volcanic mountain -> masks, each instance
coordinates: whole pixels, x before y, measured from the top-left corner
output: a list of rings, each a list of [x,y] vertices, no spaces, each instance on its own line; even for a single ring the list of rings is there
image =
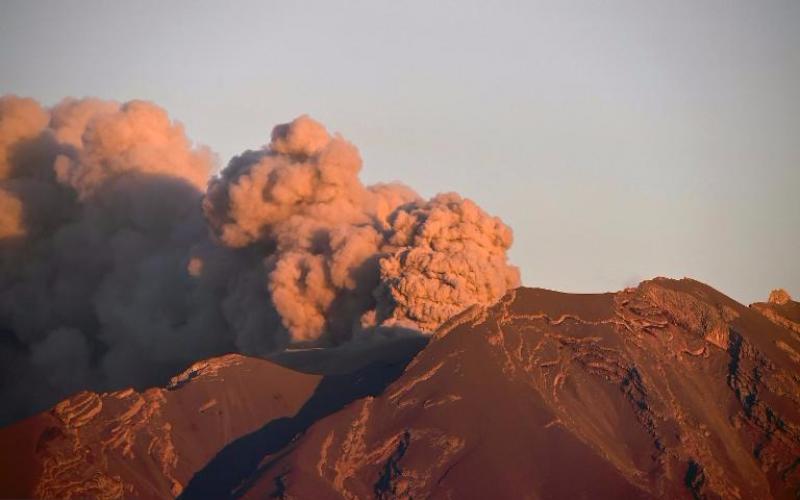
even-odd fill
[[[208,361],[176,378],[168,389],[105,394],[81,393],[46,412],[2,430],[3,493],[10,496],[104,497],[267,498],[796,498],[800,493],[800,334],[796,329],[798,304],[789,299],[746,307],[698,281],[658,278],[616,293],[575,295],[525,287],[514,290],[492,307],[474,306],[445,322],[427,342],[400,349],[393,344],[391,360],[371,355],[370,364],[349,374],[307,375],[265,361],[233,356]]]
[[[295,414],[319,383],[321,377],[289,370],[266,361],[232,354],[197,363],[173,379],[165,389],[150,389],[140,393],[131,389],[109,393],[82,392],[58,404],[51,410],[0,430],[0,493],[3,497],[70,498],[167,498],[178,494],[191,477],[222,447],[237,437],[256,430],[266,421]]]

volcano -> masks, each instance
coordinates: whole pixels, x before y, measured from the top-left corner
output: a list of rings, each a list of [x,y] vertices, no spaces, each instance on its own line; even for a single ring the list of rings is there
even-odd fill
[[[120,498],[124,497],[167,498],[178,494],[190,477],[231,440],[257,429],[266,421],[293,415],[313,392],[321,377],[292,371],[263,360],[235,355],[230,355],[199,362],[174,378],[168,386],[139,392],[132,389],[103,394],[82,392],[56,405],[53,409],[0,430],[0,471],[0,491],[5,498]]]
[[[172,380],[167,388],[100,394],[81,392],[52,409],[0,430],[3,477],[0,490],[6,497],[113,498],[350,498],[796,498],[800,493],[800,333],[797,329],[799,304],[791,300],[744,306],[698,281],[658,278],[613,294],[569,294],[534,288],[514,289],[492,306],[472,306],[444,323],[428,341],[387,344],[385,357],[371,351],[367,364],[347,373],[338,366],[335,374],[314,369],[316,353],[306,354],[293,366],[289,354],[271,361],[232,355],[201,362]]]

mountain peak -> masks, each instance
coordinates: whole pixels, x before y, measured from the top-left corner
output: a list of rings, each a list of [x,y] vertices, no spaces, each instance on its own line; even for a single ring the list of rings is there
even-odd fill
[[[771,291],[769,297],[768,302],[772,304],[784,305],[792,301],[792,298],[788,292],[783,289],[779,288]]]
[[[698,281],[658,278],[617,293],[569,294],[534,288],[514,289],[493,306],[470,308],[445,323],[395,382],[378,396],[363,399],[314,424],[286,453],[267,456],[237,494],[249,499],[269,495],[303,498],[518,497],[522,492],[541,497],[695,497],[758,498],[786,496],[800,485],[796,458],[800,453],[800,383],[794,375],[799,367],[782,345],[798,351],[800,341],[740,304]]]
[[[796,338],[800,338],[800,304],[796,301],[792,300],[791,296],[784,289],[775,289],[770,293],[768,302],[760,302],[749,305],[750,307],[758,312],[774,323],[793,332],[796,336]],[[800,359],[800,354],[797,354],[797,358]]]

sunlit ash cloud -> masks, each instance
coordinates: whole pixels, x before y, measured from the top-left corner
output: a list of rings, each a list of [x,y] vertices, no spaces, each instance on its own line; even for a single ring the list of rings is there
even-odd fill
[[[3,422],[29,413],[80,389],[153,384],[196,359],[234,350],[262,356],[295,344],[329,346],[415,332],[428,334],[450,316],[475,303],[489,304],[520,283],[518,269],[508,263],[506,253],[512,242],[512,230],[471,201],[449,192],[425,201],[408,187],[397,183],[365,186],[358,177],[362,164],[357,148],[306,115],[274,128],[269,145],[235,156],[219,175],[209,178],[216,157],[209,149],[194,145],[163,109],[144,101],[120,103],[89,99],[67,99],[49,110],[29,98],[0,97],[0,361],[2,369]]]

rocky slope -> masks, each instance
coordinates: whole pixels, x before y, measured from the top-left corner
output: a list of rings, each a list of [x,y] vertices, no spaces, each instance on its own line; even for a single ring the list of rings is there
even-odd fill
[[[518,289],[491,308],[474,307],[446,323],[396,381],[378,396],[365,398],[318,422],[285,448],[263,452],[257,469],[230,487],[229,494],[245,497],[314,498],[793,498],[800,493],[800,341],[790,330],[776,325],[760,314],[695,281],[657,279],[615,294],[571,295],[536,289]],[[193,481],[201,480],[208,471],[200,471]]]
[[[275,356],[275,361],[322,375],[307,375],[261,360],[229,356],[197,364],[164,389],[78,394],[47,412],[0,431],[0,494],[13,496],[120,498],[127,497],[350,499],[381,498],[796,498],[800,493],[800,336],[796,330],[798,305],[789,298],[745,307],[697,281],[656,279],[617,293],[584,295],[520,288],[491,307],[472,307],[445,323],[427,344],[419,338],[329,351],[307,350]],[[348,374],[346,366],[360,367]]]
[[[788,293],[780,289],[775,289],[770,295],[768,302],[753,303],[750,307],[756,310],[778,325],[790,330],[795,334],[795,338],[800,338],[800,303],[794,301]]]
[[[267,361],[235,355],[228,355],[197,363],[171,381],[167,388],[137,392],[131,389],[109,393],[82,392],[60,403],[51,410],[0,430],[0,497],[71,498],[168,498],[179,494],[193,474],[207,463],[222,447],[238,437],[257,429],[266,421],[295,414],[321,381],[321,376],[304,374],[283,368]]]

